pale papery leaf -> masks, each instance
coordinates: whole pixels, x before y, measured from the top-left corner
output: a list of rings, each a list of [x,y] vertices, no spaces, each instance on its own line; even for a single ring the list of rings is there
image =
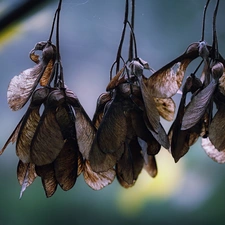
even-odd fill
[[[167,98],[171,97],[176,94],[180,87],[181,87],[184,76],[186,69],[192,60],[193,60],[199,56],[199,52],[198,50],[199,46],[199,42],[195,42],[197,43],[193,43],[186,49],[185,53],[173,60],[169,63],[154,73],[148,79],[146,83],[146,85],[152,96],[159,98]]]
[[[202,144],[201,144],[204,150],[208,156],[216,162],[219,163],[225,163],[225,149],[220,151],[217,150],[210,140],[208,136],[207,138],[202,138]]]
[[[31,95],[33,91],[36,87],[45,69],[46,68],[41,65],[43,64],[38,64],[31,68],[24,71],[19,75],[12,78],[9,84],[7,93],[7,97],[8,103],[10,108],[15,111],[21,109],[26,103]]]
[[[179,62],[176,63],[169,68],[162,70],[160,70],[156,72],[147,80],[146,85],[149,90],[150,91],[152,96],[160,98],[167,98],[171,97],[176,94],[180,87],[181,87],[184,75],[187,67],[191,61],[190,59],[186,59],[185,61]]]
[[[39,42],[31,52],[29,57],[37,63],[38,61],[38,64],[33,67],[23,71],[21,74],[12,78],[9,84],[7,92],[7,100],[10,108],[15,111],[21,109],[26,103],[32,94],[43,74],[50,60],[55,58],[55,46],[53,45],[49,42]],[[40,60],[35,56],[34,55],[35,50],[42,50],[42,56]]]
[[[104,172],[99,172],[97,173],[93,171],[88,160],[85,160],[84,169],[83,174],[85,182],[93,189],[95,190],[99,190],[112,183],[115,178],[115,170],[113,169],[112,168]]]

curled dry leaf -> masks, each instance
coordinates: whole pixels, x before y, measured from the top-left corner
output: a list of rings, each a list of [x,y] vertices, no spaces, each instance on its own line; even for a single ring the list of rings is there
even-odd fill
[[[85,159],[84,168],[83,174],[85,182],[93,189],[95,190],[99,190],[112,183],[115,177],[115,171],[114,169],[110,169],[106,171],[97,173],[93,171],[91,165],[90,167],[90,163],[87,159],[86,161]]]
[[[119,84],[126,82],[126,79],[124,77],[124,71],[125,67],[123,67],[112,79],[107,86],[106,89],[107,92],[112,90],[116,88]]]
[[[203,116],[212,98],[214,92],[217,86],[217,83],[213,80],[210,84],[193,97],[191,101],[188,105],[185,112],[182,120],[182,124],[181,128],[182,130],[186,130],[192,127],[199,122],[199,121]]]
[[[206,138],[202,138],[202,146],[208,156],[216,162],[219,163],[225,163],[225,149],[221,151],[218,151],[212,143],[208,137]]]
[[[42,43],[42,47],[40,47],[43,52],[41,60],[39,60],[32,55],[31,58],[35,61],[39,63],[32,68],[25,70],[19,75],[12,78],[9,84],[7,93],[7,97],[8,103],[11,109],[14,110],[18,110],[22,108],[26,103],[32,94],[43,74],[44,73],[50,59],[55,57],[54,54],[54,50],[53,46],[49,43]],[[33,51],[37,50],[41,50],[39,48],[35,47]]]
[[[150,94],[154,97],[161,98],[167,98],[171,97],[176,94],[180,87],[181,87],[183,78],[187,67],[190,63],[193,60],[199,56],[198,48],[200,43],[196,42],[198,43],[192,43],[187,49],[184,54],[183,54],[164,66],[147,79],[146,83],[147,89],[152,93]]]
[[[32,184],[35,179],[37,175],[35,171],[35,165],[31,163],[24,163],[20,160],[18,163],[17,170],[17,178],[19,182],[19,183],[22,187],[21,186],[20,198],[22,197],[23,193],[26,189],[26,188]]]

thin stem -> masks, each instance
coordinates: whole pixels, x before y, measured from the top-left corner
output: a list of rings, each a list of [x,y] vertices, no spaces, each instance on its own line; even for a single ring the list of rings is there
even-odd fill
[[[202,59],[198,66],[195,70],[191,75],[192,76],[194,76],[197,72],[200,67],[204,61],[203,59]]]
[[[135,9],[135,0],[132,0],[132,8],[131,21],[130,25],[131,29],[130,36],[130,40],[129,55],[128,60],[131,61],[132,61],[133,57],[134,57],[133,48],[134,34],[133,29],[134,31],[134,25]]]
[[[213,19],[213,41],[212,48],[214,55],[214,59],[218,59],[219,55],[218,50],[218,42],[217,38],[216,25],[216,20],[219,4],[220,0],[217,0],[216,6],[214,10]]]
[[[59,2],[57,10],[58,14],[57,12],[57,19],[56,34],[56,46],[57,48],[56,52],[57,50],[56,60],[60,60],[60,56],[59,45],[59,27],[60,15],[62,0],[59,0]]]
[[[129,58],[130,62],[135,56],[136,59],[138,54],[137,53],[137,49],[136,40],[133,28],[132,27],[132,26],[128,20],[127,22],[131,30],[132,42],[132,44],[130,41],[130,49],[132,45],[132,50],[133,48],[133,44],[134,46],[134,55],[133,53],[133,49],[132,52],[132,57],[130,54]]]
[[[116,74],[119,71],[120,67],[120,62],[122,47],[124,40],[126,28],[128,17],[129,1],[130,0],[126,0],[125,11],[124,21],[124,25],[122,33],[120,42],[117,53],[116,62],[117,66],[116,67]],[[110,81],[112,78],[110,73],[110,75]]]
[[[206,5],[205,3],[203,14],[202,29],[202,34],[201,41],[204,41],[205,25],[205,21],[206,13],[210,0],[207,0]]]
[[[55,23],[56,17],[58,13],[58,8],[55,13],[52,25],[51,32],[49,38],[49,40],[47,41],[51,42],[53,34]]]

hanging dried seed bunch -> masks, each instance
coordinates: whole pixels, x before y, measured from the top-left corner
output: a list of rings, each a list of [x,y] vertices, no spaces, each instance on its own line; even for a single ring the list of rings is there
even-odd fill
[[[208,155],[216,161],[219,162],[223,162],[224,153],[223,151],[225,148],[224,143],[224,132],[222,128],[221,119],[223,112],[222,102],[224,98],[223,87],[224,68],[225,62],[223,58],[219,53],[216,32],[216,17],[219,4],[219,0],[217,1],[213,18],[213,42],[212,46],[207,45],[204,38],[205,14],[210,1],[208,0],[206,4],[203,16],[203,20],[202,37],[195,49],[193,56],[202,58],[202,61],[195,71],[187,79],[183,87],[183,92],[177,116],[169,132],[169,136],[171,141],[171,152],[176,162],[187,153],[191,145],[195,143],[199,137],[202,137],[202,145]],[[203,68],[200,77],[196,77],[197,71],[203,62]],[[192,96],[190,102],[186,104],[186,97],[188,92],[191,92]],[[215,102],[218,110],[214,116],[213,114],[213,102]],[[217,125],[220,120],[220,126]]]
[[[95,134],[96,130],[75,94],[64,85],[63,68],[61,62],[59,50],[59,19],[62,1],[60,1],[56,11],[49,40],[45,42],[41,42],[37,43],[30,53],[30,59],[37,64],[33,68],[23,71],[19,76],[15,76],[11,81],[8,88],[7,97],[9,105],[12,110],[17,110],[23,107],[30,98],[30,103],[25,114],[5,144],[0,153],[2,154],[5,149],[10,142],[16,142],[16,153],[19,159],[17,174],[19,182],[22,187],[20,197],[28,186],[32,183],[37,176],[41,177],[42,183],[47,197],[53,196],[59,184],[64,191],[71,189],[74,185],[78,176],[83,172],[84,178],[87,184],[93,189],[98,190],[111,183],[115,176],[115,171],[111,170],[106,172],[97,173],[92,170],[87,159]],[[51,40],[55,23],[57,19],[56,42],[56,46],[52,44]],[[37,55],[35,51],[42,51],[42,56]],[[36,89],[39,83],[41,87]],[[40,110],[42,106],[43,110]]]
[[[162,96],[153,96],[151,90],[147,85],[148,80],[143,73],[143,69],[150,69],[148,63],[137,57],[137,50],[135,38],[133,30],[133,22],[134,14],[132,12],[131,24],[128,20],[128,1],[126,1],[125,22],[120,44],[118,50],[116,60],[112,67],[111,72],[115,64],[117,73],[114,77],[110,74],[110,81],[106,89],[107,92],[101,95],[98,100],[95,114],[94,115],[93,122],[97,129],[97,131],[89,156],[90,163],[94,171],[99,172],[107,171],[115,168],[117,179],[122,186],[127,188],[134,185],[142,169],[145,168],[152,177],[157,176],[157,168],[155,156],[160,150],[162,145],[165,149],[169,149],[169,140],[165,131],[160,122],[160,116],[170,121],[173,119],[175,111],[175,104],[171,98],[162,98]],[[129,25],[131,30],[129,54],[127,61],[120,69],[121,51],[127,24]],[[132,1],[132,9],[134,13],[134,0]],[[133,51],[133,45],[135,48],[135,57]]]

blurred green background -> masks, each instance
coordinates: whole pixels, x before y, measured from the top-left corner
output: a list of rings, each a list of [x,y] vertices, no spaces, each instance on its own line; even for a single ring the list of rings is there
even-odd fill
[[[59,188],[52,198],[46,199],[39,177],[25,192],[23,198],[19,200],[20,187],[16,176],[17,158],[15,152],[15,145],[10,144],[0,159],[0,225],[10,225],[31,224],[35,225],[68,224],[86,225],[105,224],[109,225],[138,224],[224,224],[225,202],[225,166],[217,164],[207,157],[202,148],[200,143],[196,143],[184,158],[182,158],[176,165],[167,150],[162,149],[157,158],[159,174],[155,179],[151,178],[143,171],[134,187],[129,189],[122,188],[116,180],[109,186],[99,191],[94,191],[86,185],[81,174],[72,190],[65,192]],[[89,115],[92,119],[95,108],[97,97],[104,91],[109,79],[109,70],[115,58],[123,25],[125,0],[63,0],[60,25],[60,46],[66,84],[75,92]],[[135,30],[139,56],[148,62],[152,68],[158,69],[171,60],[183,53],[189,44],[200,40],[202,16],[205,0],[136,0],[136,9]],[[49,35],[53,17],[58,1],[45,1],[45,3],[5,29],[0,28],[0,64],[1,78],[0,99],[1,105],[0,112],[1,126],[0,145],[3,145],[26,110],[26,106],[20,111],[12,112],[7,105],[6,93],[8,84],[13,76],[17,75],[22,71],[33,66],[33,64],[28,57],[29,52],[37,42],[47,40]],[[220,53],[225,57],[225,16],[224,12],[225,2],[221,0],[217,24]],[[206,41],[211,45],[212,35],[212,12],[216,1],[212,0],[207,14],[206,27]],[[0,0],[0,18],[23,1],[11,0]],[[125,58],[128,51],[128,44],[124,43],[123,54]],[[162,122],[167,130],[171,123]],[[180,95],[173,97],[178,103]]]

